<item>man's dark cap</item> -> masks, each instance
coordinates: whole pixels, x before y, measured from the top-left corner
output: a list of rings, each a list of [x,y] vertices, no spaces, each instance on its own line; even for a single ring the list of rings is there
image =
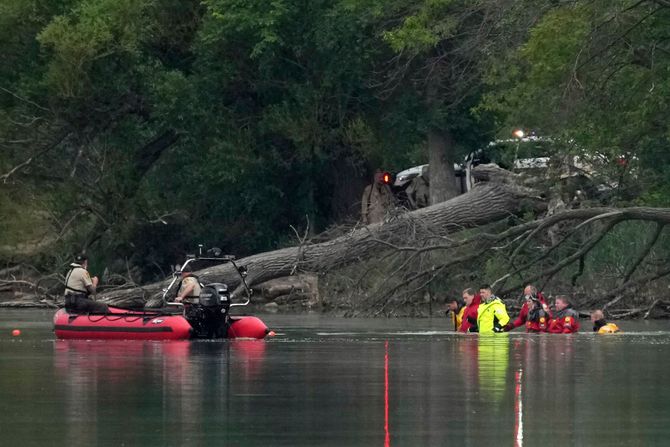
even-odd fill
[[[87,255],[83,254],[78,254],[74,256],[74,261],[78,263],[80,263],[88,260],[88,259]]]

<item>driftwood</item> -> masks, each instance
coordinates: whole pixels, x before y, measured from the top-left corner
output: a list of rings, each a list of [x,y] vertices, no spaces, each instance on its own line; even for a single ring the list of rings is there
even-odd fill
[[[644,315],[643,319],[648,319],[650,316],[655,307],[658,305],[661,300],[659,299],[657,299],[653,301],[653,302],[649,307],[645,314]]]

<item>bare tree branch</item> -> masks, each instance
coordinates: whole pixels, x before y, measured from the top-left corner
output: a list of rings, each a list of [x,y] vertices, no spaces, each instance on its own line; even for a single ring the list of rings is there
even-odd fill
[[[50,110],[36,103],[35,102],[22,97],[15,93],[3,87],[0,87],[0,90],[3,91],[8,94],[21,101],[31,105],[39,109],[47,112],[51,112]]]
[[[647,256],[658,240],[665,226],[665,223],[657,223],[655,231],[652,236],[647,242],[643,248],[640,252],[636,261],[632,264],[628,270],[624,275],[622,279],[621,284],[628,282],[631,277],[635,272],[639,266],[644,260]]]
[[[27,159],[16,166],[6,173],[1,175],[0,174],[0,179],[2,179],[3,183],[7,183],[10,177],[20,170],[30,165],[35,159],[39,158],[47,153],[59,145],[64,140],[70,135],[70,131],[62,131],[53,141],[44,147],[36,153],[32,155]]]

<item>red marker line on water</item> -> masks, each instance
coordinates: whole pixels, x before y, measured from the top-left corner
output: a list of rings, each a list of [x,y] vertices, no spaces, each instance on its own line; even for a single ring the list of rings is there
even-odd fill
[[[514,393],[515,399],[514,403],[515,419],[515,427],[514,432],[515,438],[514,447],[523,447],[523,415],[522,392],[522,380],[523,370],[515,371],[515,389]]]
[[[385,422],[384,424],[385,436],[384,447],[390,447],[390,441],[389,418],[389,387],[388,370],[389,364],[388,343],[388,339],[385,343],[384,373],[384,382],[385,400],[384,405]]]

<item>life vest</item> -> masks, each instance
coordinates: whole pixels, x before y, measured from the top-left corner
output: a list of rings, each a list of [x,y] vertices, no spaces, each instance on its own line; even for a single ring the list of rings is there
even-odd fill
[[[86,289],[81,289],[75,288],[68,286],[69,280],[73,272],[78,269],[84,270],[84,272],[88,272],[85,268],[78,264],[73,263],[70,270],[67,275],[65,282],[65,296],[72,295],[88,297],[90,292]]]
[[[522,306],[518,317],[513,321],[512,325],[512,329],[525,325],[528,332],[536,332],[540,329],[540,325],[531,324],[529,328],[528,321],[533,320],[539,322],[539,315],[532,316],[531,313],[528,302],[524,302]],[[546,305],[545,299],[541,292],[538,292],[536,298],[539,302],[540,306]],[[545,320],[544,324],[545,328],[548,327],[548,323],[551,318],[551,315],[545,313]],[[537,310],[541,310],[544,312],[541,307]]]
[[[449,311],[454,326],[454,330],[458,331],[461,326],[465,312],[466,308],[465,306],[462,306],[458,312]]]
[[[533,312],[529,313],[529,317],[526,322],[526,328],[527,332],[547,332],[549,325],[549,318],[544,310],[538,310],[540,311],[535,313],[537,314],[532,316]]]
[[[578,318],[578,313],[569,306],[556,314],[556,318],[552,319],[549,324],[549,333],[573,333],[578,332],[580,326]]]

